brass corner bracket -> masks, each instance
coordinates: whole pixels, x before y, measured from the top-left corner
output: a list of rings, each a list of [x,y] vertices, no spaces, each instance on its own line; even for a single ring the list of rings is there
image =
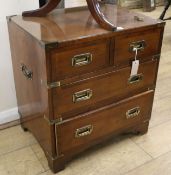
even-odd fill
[[[62,117],[56,118],[58,119],[50,120],[49,117],[48,119],[46,115],[44,115],[44,119],[48,122],[49,125],[57,125],[62,123],[63,122],[63,118]]]
[[[59,81],[60,82],[55,82],[49,83],[47,84],[47,88],[50,89],[56,88],[61,86],[61,82]]]

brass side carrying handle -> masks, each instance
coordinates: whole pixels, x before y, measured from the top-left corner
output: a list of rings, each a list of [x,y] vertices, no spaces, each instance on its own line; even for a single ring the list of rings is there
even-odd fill
[[[75,138],[78,138],[86,136],[91,134],[93,130],[93,126],[92,125],[89,125],[85,126],[81,128],[76,129],[75,134]]]
[[[90,64],[92,61],[92,54],[88,53],[85,54],[77,55],[72,58],[72,66],[75,67],[84,66]]]
[[[136,48],[138,50],[136,51],[141,51],[145,49],[146,45],[146,43],[143,39],[142,41],[133,42],[131,43],[129,48],[130,50],[130,52],[135,52]]]
[[[92,90],[88,89],[82,91],[80,91],[73,94],[73,101],[74,103],[84,101],[91,99],[92,95]]]
[[[136,117],[140,114],[140,107],[136,107],[132,109],[131,109],[126,112],[126,118],[128,119]]]
[[[134,75],[129,78],[128,81],[129,84],[134,84],[139,82],[143,80],[143,74],[136,74],[138,75]]]
[[[23,74],[28,80],[32,80],[33,78],[33,72],[27,68],[27,66],[23,64],[21,64],[21,67],[20,67]]]

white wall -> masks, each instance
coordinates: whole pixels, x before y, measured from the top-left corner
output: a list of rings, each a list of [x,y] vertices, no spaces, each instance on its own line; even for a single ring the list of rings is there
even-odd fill
[[[5,2],[1,3],[0,8],[0,124],[6,123],[11,121],[14,120],[18,119],[17,106],[15,89],[13,75],[12,67],[10,50],[8,34],[6,19],[6,16],[21,14],[21,12],[25,10],[36,9],[38,6],[38,0],[5,0]],[[86,0],[66,0],[65,2],[66,7],[69,7],[86,5]]]
[[[10,50],[9,43],[8,33],[6,21],[6,16],[21,14],[21,12],[25,10],[36,9],[38,6],[38,0],[4,0],[6,1],[0,0],[1,1],[3,1],[0,6],[0,124],[4,123],[17,119],[18,116],[17,111],[17,107],[15,89],[13,75],[12,67]]]
[[[65,6],[66,8],[71,7],[83,6],[87,5],[86,0],[65,0]]]

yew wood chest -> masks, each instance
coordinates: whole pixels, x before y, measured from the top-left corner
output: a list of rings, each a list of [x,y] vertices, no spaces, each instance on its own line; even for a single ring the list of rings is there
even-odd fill
[[[159,20],[155,20],[145,16],[131,12],[113,5],[104,5],[103,10],[108,19],[117,27],[116,31],[108,31],[99,27],[93,19],[87,9],[77,9],[57,10],[45,17],[32,17],[12,16],[7,18],[8,22],[10,40],[13,66],[19,113],[21,117],[21,124],[24,130],[28,130],[32,132],[42,147],[48,160],[50,168],[55,172],[64,169],[65,163],[77,154],[94,145],[103,142],[111,137],[124,133],[139,133],[143,134],[147,132],[151,114],[156,82],[162,42],[163,34],[165,23]],[[132,63],[139,60],[139,66],[135,68]],[[133,75],[131,72],[135,69]]]

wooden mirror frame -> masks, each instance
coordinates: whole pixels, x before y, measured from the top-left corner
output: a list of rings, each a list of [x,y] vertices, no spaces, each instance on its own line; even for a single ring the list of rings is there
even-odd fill
[[[96,0],[86,0],[88,5],[88,7],[93,17],[98,24],[103,28],[107,30],[112,31],[116,30],[116,27],[106,19],[103,13],[101,12],[99,2]],[[22,13],[22,16],[27,17],[41,17],[45,16],[50,12],[55,9],[60,2],[62,0],[48,0],[46,4],[38,9],[36,10],[30,11],[26,11]]]

